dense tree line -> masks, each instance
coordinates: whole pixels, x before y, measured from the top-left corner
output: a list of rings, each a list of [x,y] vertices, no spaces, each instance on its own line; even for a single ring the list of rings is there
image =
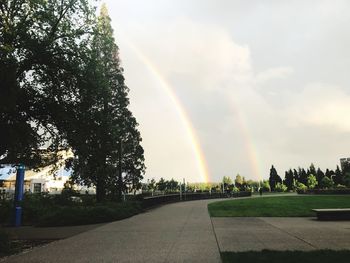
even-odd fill
[[[114,39],[109,17],[105,5],[101,9],[100,15],[96,17],[95,10],[87,0],[46,0],[11,0],[0,2],[0,96],[2,100],[0,104],[0,163],[15,164],[22,163],[31,168],[38,168],[49,163],[55,163],[60,156],[56,153],[63,149],[72,149],[74,157],[67,161],[67,167],[73,168],[72,180],[77,183],[96,187],[98,201],[103,201],[108,194],[120,199],[122,192],[127,189],[138,189],[145,169],[141,136],[137,128],[137,122],[129,108],[128,89],[125,84],[119,57],[119,51]]]
[[[287,190],[295,190],[299,188],[319,189],[337,187],[350,187],[350,165],[346,163],[342,170],[338,165],[335,170],[326,169],[325,173],[319,168],[315,168],[314,164],[311,164],[309,168],[305,169],[303,168],[293,169],[289,169],[285,174],[284,180],[278,175],[276,170],[273,165],[270,171],[269,183],[272,191],[276,190],[281,190],[281,187],[285,186]]]

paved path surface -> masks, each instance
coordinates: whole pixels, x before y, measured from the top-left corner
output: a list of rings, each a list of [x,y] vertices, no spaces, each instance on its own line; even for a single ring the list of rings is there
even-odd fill
[[[0,228],[4,231],[10,235],[12,239],[29,240],[48,240],[63,239],[94,229],[101,226],[106,224],[96,224],[76,226],[52,227],[36,227],[30,226],[16,227],[12,227]]]
[[[333,249],[350,249],[350,221],[344,221],[332,222],[330,221],[318,221],[313,218],[300,218],[274,217],[266,218],[251,217],[245,218],[241,217],[231,218],[221,218],[217,217],[212,219],[221,252],[226,251],[241,251],[269,249],[274,250],[298,250]]]
[[[43,247],[37,248],[29,252],[7,258],[6,262],[111,262],[220,262],[220,254],[211,222],[207,209],[207,204],[215,200],[201,200],[167,205],[127,219],[111,223],[63,240],[53,242]]]
[[[350,221],[336,222],[330,222],[318,221],[312,218],[214,218],[210,219],[207,209],[207,203],[219,200],[200,200],[166,205],[128,219],[107,224],[69,238],[51,243],[43,247],[36,248],[29,252],[7,258],[4,262],[127,262],[220,262],[220,251],[241,251],[269,249],[276,250],[296,250],[333,249],[350,249]]]

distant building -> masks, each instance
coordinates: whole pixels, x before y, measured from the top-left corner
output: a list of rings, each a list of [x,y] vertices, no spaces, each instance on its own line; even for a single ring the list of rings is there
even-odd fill
[[[342,171],[343,169],[344,171],[344,169],[347,164],[350,165],[350,158],[341,158],[340,161]]]
[[[26,170],[25,173],[24,184],[24,188],[25,192],[37,193],[44,192],[48,192],[54,194],[61,193],[62,189],[63,189],[65,184],[71,175],[71,171],[66,171],[64,168],[65,163],[63,162],[68,158],[72,156],[71,151],[60,151],[59,154],[61,158],[55,165],[51,165],[41,168],[38,170]],[[10,165],[8,165],[1,169],[0,170],[0,190],[4,190],[9,193],[14,193],[15,189],[16,175],[16,169]]]

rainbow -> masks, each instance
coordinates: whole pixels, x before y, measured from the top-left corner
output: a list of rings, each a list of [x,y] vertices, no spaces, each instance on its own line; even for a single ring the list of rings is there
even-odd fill
[[[208,182],[210,181],[210,175],[206,159],[200,144],[200,142],[190,119],[182,104],[175,93],[173,88],[162,75],[158,69],[145,54],[130,41],[128,39],[125,35],[119,32],[119,34],[127,44],[128,47],[135,53],[138,58],[147,68],[159,82],[161,86],[172,102],[182,122],[188,137],[190,141],[194,156],[195,156],[197,168],[201,177],[201,181]],[[253,138],[251,134],[242,112],[237,106],[236,102],[232,99],[231,103],[232,109],[236,113],[238,126],[244,139],[245,149],[252,167],[253,177],[261,181],[263,180],[261,172],[261,166],[258,161],[257,150],[252,139]]]
[[[139,59],[148,69],[160,83],[162,88],[171,100],[182,122],[185,129],[187,135],[190,141],[192,150],[195,157],[197,169],[201,177],[201,181],[208,182],[210,181],[209,171],[206,159],[202,149],[200,143],[199,139],[197,135],[189,117],[183,106],[175,93],[173,88],[162,75],[156,67],[144,53],[132,43],[128,39],[123,33],[123,40],[127,43],[129,48],[136,54]],[[118,35],[120,36],[120,31]]]
[[[249,161],[252,167],[253,176],[260,181],[264,180],[263,179],[261,172],[261,166],[259,162],[257,161],[259,160],[257,154],[258,152],[253,142],[252,138],[253,138],[251,134],[247,124],[243,115],[242,111],[238,109],[237,105],[233,100],[232,103],[232,108],[235,112],[237,117],[237,122],[244,140],[247,156],[248,154]]]

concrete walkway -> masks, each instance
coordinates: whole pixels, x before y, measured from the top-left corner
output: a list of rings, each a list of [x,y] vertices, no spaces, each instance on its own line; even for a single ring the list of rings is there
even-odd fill
[[[53,240],[64,239],[96,228],[105,225],[105,222],[100,224],[95,224],[85,225],[73,226],[51,227],[36,227],[30,226],[14,227],[10,227],[0,228],[0,230],[4,231],[10,235],[11,239],[26,240]]]
[[[344,221],[333,222],[329,221],[318,221],[314,218],[290,217],[277,217],[264,218],[252,217],[244,218],[240,217],[230,218],[217,218],[212,219],[221,252],[228,251],[239,252],[252,250],[259,251],[264,249],[277,250],[301,250],[306,251],[320,249],[331,249],[335,250],[346,249],[350,249],[350,221]]]
[[[214,218],[210,219],[206,205],[211,202],[220,201],[216,199],[184,202],[166,205],[128,219],[106,224],[66,239],[50,243],[45,246],[36,248],[26,253],[7,258],[4,262],[158,262],[220,262],[220,251],[243,251],[268,249],[275,250],[304,250],[329,249],[350,249],[350,221],[334,222],[318,221],[312,218],[288,218],[284,217],[274,218],[255,217],[238,218]]]
[[[114,222],[77,235],[66,239],[50,243],[43,247],[39,247],[29,252],[7,258],[4,262],[119,262],[220,262],[220,254],[207,208],[207,204],[216,200],[201,200],[195,201],[170,204],[124,220]]]

